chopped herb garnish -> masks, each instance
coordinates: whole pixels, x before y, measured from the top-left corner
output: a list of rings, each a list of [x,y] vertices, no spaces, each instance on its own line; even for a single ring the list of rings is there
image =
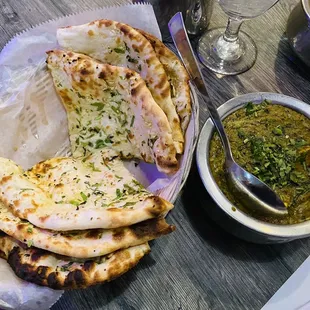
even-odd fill
[[[134,179],[132,179],[132,183],[133,183],[137,186],[143,189],[144,189],[143,185],[141,183]]]
[[[33,231],[32,227],[28,227],[27,230],[28,233],[33,233]]]
[[[110,92],[111,96],[111,97],[115,97],[116,95],[120,95],[120,94],[117,90],[113,90]]]
[[[124,41],[126,51],[130,51],[130,49],[126,43]]]
[[[111,108],[116,114],[120,114],[120,110],[117,108],[113,106],[111,106]]]
[[[121,48],[114,48],[114,51],[117,53],[124,54],[125,53],[125,49]]]
[[[69,203],[75,206],[78,206],[82,203],[80,201],[74,200],[70,200]]]
[[[20,193],[22,193],[26,191],[32,191],[35,189],[27,188],[22,188],[20,191]]]
[[[116,195],[118,199],[122,197],[123,195],[120,189],[118,187],[116,190]]]
[[[136,64],[138,63],[138,60],[134,58],[133,58],[129,55],[126,56],[128,62]]]
[[[78,91],[77,94],[80,99],[81,98],[85,99],[85,96],[81,95]]]
[[[112,138],[112,136],[108,136],[104,141],[104,143],[108,144],[112,144],[113,143]]]
[[[296,141],[295,144],[298,148],[299,147],[303,146],[307,144],[305,140],[301,139],[300,139]]]
[[[131,120],[130,127],[132,127],[134,123],[135,119],[135,115],[133,115]]]
[[[109,169],[107,170],[111,170],[111,168],[104,159],[103,164]]]
[[[92,162],[90,163],[89,164],[89,165],[92,170],[92,171],[97,172],[101,172],[101,170],[95,167],[94,163]]]
[[[132,206],[136,204],[136,202],[127,202],[122,206],[120,207],[125,208],[129,206]]]
[[[106,146],[105,142],[101,139],[100,139],[96,141],[95,149],[99,149],[105,147]]]
[[[248,102],[245,108],[246,115],[249,115],[254,114],[255,117],[256,115],[257,117],[257,113],[255,116],[255,112],[256,113],[259,111],[264,109],[268,103],[265,101],[264,101],[260,104],[253,104],[253,102]],[[265,111],[268,111],[266,108]]]
[[[27,243],[27,247],[32,247],[33,243],[33,240],[28,240]]]
[[[282,130],[281,126],[278,126],[273,129],[273,133],[278,136],[284,135],[283,134],[283,128]]]
[[[96,103],[92,103],[91,106],[97,107],[97,111],[99,111],[103,110],[104,106],[104,103],[100,102],[94,102]]]
[[[80,193],[80,194],[83,200],[83,202],[87,201],[88,198],[85,193],[81,192]]]

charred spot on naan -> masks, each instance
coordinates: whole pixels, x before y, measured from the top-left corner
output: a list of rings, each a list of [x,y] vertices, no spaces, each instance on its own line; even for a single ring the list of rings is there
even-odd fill
[[[42,161],[40,162],[30,169],[27,171],[34,174],[45,174],[53,167],[50,164],[45,161]]]
[[[150,202],[150,206],[146,208],[146,212],[147,212],[152,216],[150,217],[155,218],[161,216],[167,210],[171,209],[174,206],[168,202],[164,200],[158,196],[151,196],[146,198],[146,202]]]
[[[168,174],[172,174],[176,172],[179,168],[179,162],[176,160],[172,161],[170,156],[166,157],[162,156],[158,156],[157,159],[157,161],[158,165],[164,168],[168,171]]]
[[[106,26],[106,27],[110,27],[113,23],[113,21],[109,20],[102,19],[100,20],[94,21],[94,25],[95,24],[97,23],[99,27]]]
[[[132,232],[138,239],[143,237],[146,236],[153,236],[151,237],[155,238],[158,236],[169,234],[175,230],[175,226],[174,225],[170,225],[162,218],[158,218],[156,219],[146,220],[146,221],[136,224],[135,224],[131,226]]]
[[[146,244],[124,250],[120,250],[108,255],[100,257],[94,260],[85,260],[78,262],[72,261],[68,258],[34,248],[23,248],[11,238],[4,236],[0,241],[0,255],[6,259],[17,276],[24,280],[43,286],[47,286],[54,289],[71,289],[84,288],[109,281],[121,275],[137,264],[142,257],[150,251],[150,247]],[[49,266],[44,265],[44,261],[51,261]]]
[[[113,240],[118,241],[122,240],[124,238],[125,234],[125,233],[124,229],[120,228],[118,229],[117,229],[114,231],[112,236]]]
[[[131,89],[131,96],[135,98],[139,96],[143,93],[143,90],[145,86],[143,83],[141,83],[137,84],[134,88]]]
[[[106,79],[108,75],[107,75],[106,71],[101,71],[98,76],[99,79],[104,79],[105,80]]]
[[[125,273],[132,268],[137,265],[138,261],[139,261],[139,257],[133,261],[130,261],[130,253],[125,250],[121,250],[116,252],[113,254],[113,259],[110,264],[110,268],[107,271],[108,276],[107,277],[107,282],[111,281]]]
[[[47,286],[53,289],[62,289],[64,288],[64,284],[63,283],[60,279],[59,277],[59,273],[57,272],[51,272],[47,277],[47,282],[46,280],[44,284],[42,282],[41,284],[37,282],[33,281],[33,283],[35,283],[39,285],[42,285]]]
[[[136,39],[137,41],[137,37],[136,34],[132,31],[133,29],[128,26],[129,25],[117,23],[117,26],[122,33],[131,40]]]
[[[1,185],[2,185],[8,182],[8,181],[12,180],[12,176],[8,175],[10,176],[5,176],[1,179],[0,184]]]
[[[21,201],[19,200],[14,200],[13,203],[15,207],[18,207],[19,206]]]
[[[97,240],[101,238],[103,231],[102,229],[94,229],[87,231],[87,233],[85,234],[85,238],[90,239],[92,239]],[[70,237],[71,236],[67,237],[70,238]]]
[[[94,270],[96,266],[96,262],[92,260],[87,260],[89,261],[86,261],[82,267],[83,270],[87,272],[94,271]]]
[[[41,285],[46,285],[46,277],[48,276],[50,268],[43,266],[41,266],[38,268],[33,267],[33,265],[24,262],[25,259],[28,260],[31,254],[27,252],[24,254],[24,250],[16,245],[10,252],[7,258],[7,261],[17,276],[24,280]]]
[[[77,270],[71,271],[66,277],[64,283],[64,288],[68,288],[72,289],[83,288],[87,286],[87,278],[85,274],[85,271],[78,269]]]

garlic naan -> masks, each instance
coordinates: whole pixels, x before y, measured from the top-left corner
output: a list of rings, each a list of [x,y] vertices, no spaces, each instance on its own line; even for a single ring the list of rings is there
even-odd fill
[[[79,231],[65,232],[61,232],[46,230],[38,228],[30,223],[15,216],[0,202],[0,230],[23,243],[58,254],[68,256],[80,258],[91,258],[106,255],[120,249],[129,247],[139,245],[174,231],[175,226],[166,224],[165,219],[152,219],[127,227],[122,227],[114,229],[96,229]]]
[[[46,286],[56,290],[85,288],[94,285],[110,281],[120,276],[136,265],[142,257],[150,252],[150,248],[147,243],[137,246],[122,250],[91,260],[81,260],[65,257],[43,250],[32,247],[28,248],[14,239],[4,234],[0,234],[0,257],[6,260],[16,275],[23,280],[34,283],[41,286]]]
[[[168,78],[171,88],[171,94],[172,100],[175,106],[180,119],[182,131],[184,136],[190,120],[191,114],[191,101],[189,83],[189,77],[187,72],[183,65],[177,56],[159,40],[159,39],[152,35],[139,29],[136,29],[142,34],[146,37],[151,44],[155,51],[158,58],[162,64],[164,68]]]
[[[85,158],[54,158],[35,165],[30,171],[26,172],[12,161],[4,158],[0,158],[0,199],[12,213],[22,219],[26,219],[37,227],[59,231],[65,231],[103,228],[108,229],[128,226],[145,220],[162,216],[172,209],[173,205],[167,201],[147,191],[133,176],[125,167],[122,161],[111,151],[101,150]]]
[[[178,153],[182,153],[183,149],[184,139],[180,125],[180,121],[174,105],[171,99],[170,86],[164,69],[157,57],[151,45],[146,38],[133,28],[128,25],[109,20],[98,20],[87,24],[62,28],[58,29],[57,34],[57,38],[60,45],[63,48],[88,55],[105,63],[117,66],[127,67],[139,73],[145,81],[155,100],[163,110],[167,116],[172,130],[173,139]]]
[[[48,52],[47,63],[53,77],[56,89],[62,100],[67,112],[70,138],[74,157],[85,156],[92,153],[97,149],[108,147],[112,148],[118,152],[122,158],[138,158],[150,163],[155,162],[159,170],[166,173],[174,173],[178,167],[178,162],[176,158],[176,152],[172,138],[171,131],[166,115],[155,102],[145,83],[137,73],[126,68],[102,64],[87,56],[80,54],[56,50]]]

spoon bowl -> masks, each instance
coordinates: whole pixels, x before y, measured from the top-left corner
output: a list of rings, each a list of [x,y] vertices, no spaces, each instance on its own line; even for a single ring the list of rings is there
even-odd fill
[[[229,187],[233,193],[236,198],[245,206],[258,214],[276,216],[284,216],[288,214],[287,208],[285,206],[282,201],[269,186],[262,182],[256,177],[244,169],[240,166],[233,160],[231,161],[226,161],[226,176],[228,183]]]

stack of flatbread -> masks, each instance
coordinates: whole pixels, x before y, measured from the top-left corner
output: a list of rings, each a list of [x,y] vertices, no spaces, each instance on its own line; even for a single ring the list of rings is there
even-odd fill
[[[45,160],[26,171],[9,159],[0,158],[0,257],[6,259],[18,277],[31,282],[56,289],[82,288],[112,280],[135,266],[150,249],[147,242],[173,231],[175,227],[166,223],[164,216],[174,207],[171,203],[145,189],[127,168],[126,161],[133,159],[156,164],[159,171],[173,175],[178,169],[179,158],[184,148],[184,136],[190,119],[191,107],[187,74],[177,57],[156,38],[144,32],[114,21],[100,20],[84,25],[58,29],[57,38],[62,49],[47,52],[47,66],[52,76],[56,90],[66,110],[72,151],[72,157],[62,157]]]

